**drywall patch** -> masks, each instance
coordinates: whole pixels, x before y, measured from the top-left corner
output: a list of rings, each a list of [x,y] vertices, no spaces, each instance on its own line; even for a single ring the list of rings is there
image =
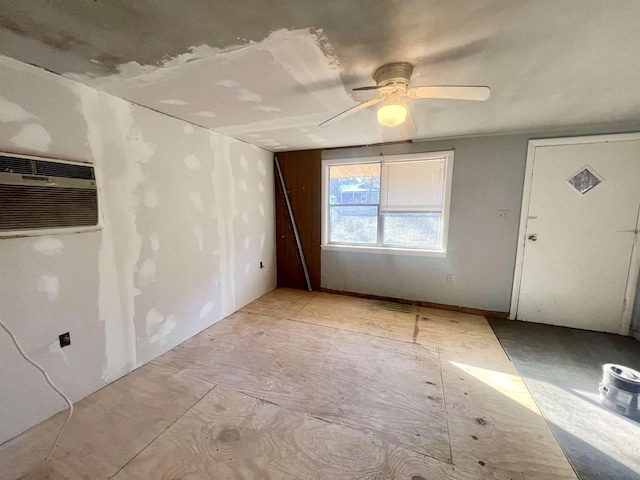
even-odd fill
[[[158,194],[154,186],[153,185],[149,185],[145,187],[143,195],[143,201],[145,205],[150,208],[154,208],[158,205],[159,201]]]
[[[51,137],[47,131],[39,124],[32,123],[23,127],[21,131],[10,140],[15,145],[21,148],[38,151],[39,152],[48,152],[51,142]]]
[[[190,124],[186,124],[183,128],[183,130],[186,134],[190,135],[194,133],[195,131],[195,130],[194,126]]]
[[[204,232],[202,227],[200,226],[196,226],[192,228],[192,232],[196,238],[198,246],[199,251],[204,251]]]
[[[176,99],[163,99],[165,100],[161,100],[159,103],[170,105],[188,105],[188,103],[182,100]]]
[[[48,298],[53,301],[58,299],[59,291],[60,286],[58,278],[55,275],[45,274],[38,277],[36,281],[36,286],[38,290],[42,292],[47,294]]]
[[[257,105],[252,108],[256,110],[263,112],[268,113],[280,112],[281,110],[282,109],[276,107],[264,105]]]
[[[144,261],[138,272],[138,284],[140,287],[144,287],[154,282],[155,280],[156,269],[156,265],[155,260],[150,258]]]
[[[261,176],[266,176],[267,171],[266,168],[264,160],[261,158],[257,161],[258,170]]]
[[[189,198],[193,206],[198,210],[203,212],[205,211],[205,207],[201,196],[199,192],[192,192],[189,194]]]
[[[204,304],[201,309],[199,315],[200,319],[204,319],[210,314],[213,309],[215,305],[215,301],[209,301]]]
[[[38,252],[45,255],[49,256],[58,255],[62,254],[64,249],[64,245],[62,241],[58,239],[50,237],[42,237],[33,244],[33,249]]]
[[[6,123],[7,122],[18,122],[25,121],[31,119],[36,117],[30,113],[23,108],[19,105],[12,102],[0,96],[0,122]]]
[[[191,170],[194,171],[198,171],[202,170],[202,165],[200,161],[197,156],[193,155],[189,155],[184,158],[184,162],[187,167]]]
[[[159,313],[157,309],[153,308],[146,314],[146,333],[149,344],[159,342],[162,346],[166,341],[166,337],[174,330],[177,325],[176,317],[173,315],[167,315],[166,321],[163,315]]]
[[[238,99],[241,101],[252,102],[261,102],[262,100],[261,96],[252,92],[246,88],[242,88],[237,91],[238,95]]]
[[[245,156],[243,155],[241,155],[240,160],[240,165],[244,172],[248,172],[248,162]]]
[[[48,347],[48,351],[51,353],[60,355],[67,366],[71,366],[68,360],[64,350],[61,348],[59,340],[55,340],[55,341],[49,344]]]
[[[193,114],[193,116],[195,116],[205,118],[212,118],[217,117],[217,114],[211,111],[201,111]]]
[[[157,232],[153,232],[149,237],[149,241],[152,251],[157,252],[159,251],[160,247],[160,240]]]

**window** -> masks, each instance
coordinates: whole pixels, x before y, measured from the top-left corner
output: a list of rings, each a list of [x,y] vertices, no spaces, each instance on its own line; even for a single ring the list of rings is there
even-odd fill
[[[350,159],[324,160],[323,165],[323,248],[341,250],[359,249],[384,253],[445,254],[446,246],[453,151],[443,152]]]

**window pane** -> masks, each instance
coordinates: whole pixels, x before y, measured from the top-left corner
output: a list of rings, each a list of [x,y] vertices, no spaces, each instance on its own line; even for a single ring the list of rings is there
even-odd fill
[[[376,244],[377,240],[377,232],[378,210],[376,206],[330,206],[330,232],[329,241],[340,243],[368,243]]]
[[[339,165],[330,167],[330,205],[342,204],[355,205],[376,205],[379,203],[380,187],[380,163],[371,163],[369,164]]]
[[[383,245],[392,246],[422,248],[439,248],[441,221],[441,213],[415,213],[413,214],[388,214],[384,215],[384,222]]]

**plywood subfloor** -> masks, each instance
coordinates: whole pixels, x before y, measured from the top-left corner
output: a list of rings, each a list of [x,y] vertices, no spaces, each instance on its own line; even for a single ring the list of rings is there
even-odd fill
[[[143,367],[78,403],[77,411],[52,461],[38,466],[64,415],[58,415],[0,447],[0,478],[112,478],[315,479],[465,479],[576,478],[572,470],[523,383],[483,317],[329,294],[278,288]]]

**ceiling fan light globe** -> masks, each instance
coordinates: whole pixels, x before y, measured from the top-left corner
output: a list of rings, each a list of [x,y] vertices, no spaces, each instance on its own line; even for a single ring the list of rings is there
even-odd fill
[[[400,104],[388,104],[383,106],[378,110],[377,114],[377,118],[379,123],[385,126],[392,127],[402,124],[406,120],[407,116],[407,110],[405,106]]]

